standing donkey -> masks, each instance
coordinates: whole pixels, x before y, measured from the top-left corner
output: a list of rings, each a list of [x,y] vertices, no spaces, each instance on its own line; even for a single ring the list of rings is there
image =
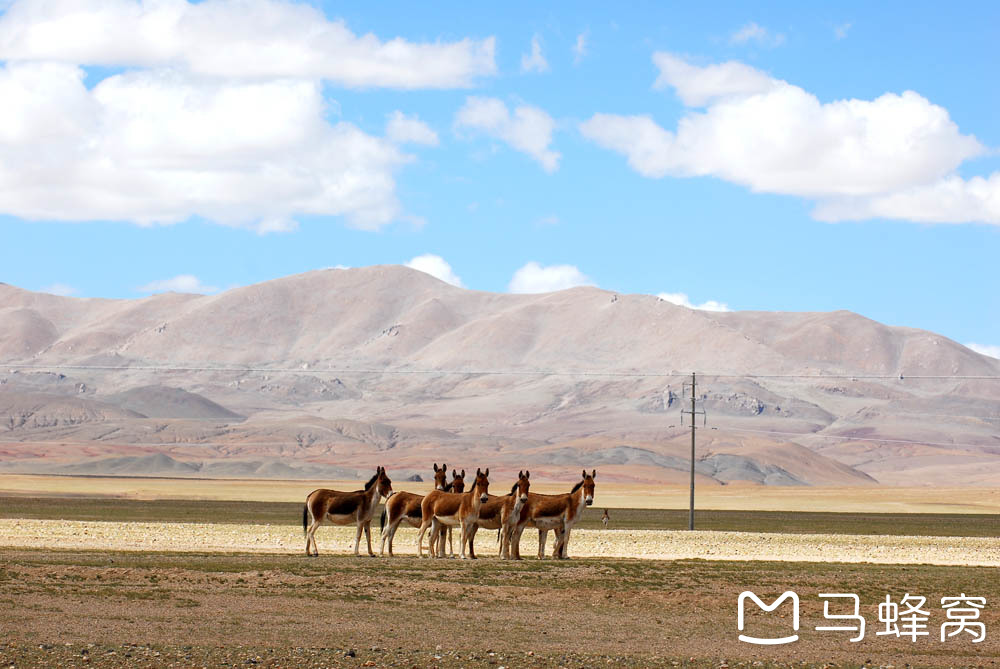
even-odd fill
[[[394,536],[400,524],[404,522],[415,528],[419,528],[422,520],[421,511],[421,503],[424,496],[403,491],[399,491],[387,500],[380,519],[380,528],[382,539],[382,544],[380,554],[384,555],[388,539],[389,556],[393,558],[393,544]],[[446,483],[447,471],[447,465],[443,464],[440,468],[433,462],[434,474],[434,489],[449,492],[464,492],[464,471],[461,476],[455,471],[451,482]]]
[[[474,538],[479,528],[491,530],[498,530],[498,540],[503,536],[502,529],[511,518],[516,518],[522,505],[526,501],[530,484],[529,480],[530,472],[519,471],[518,481],[512,486],[511,492],[503,496],[488,495],[488,500],[481,506],[476,524],[472,528],[469,544],[470,556],[475,560],[474,545]],[[439,553],[443,553],[443,536],[440,543],[441,549]],[[431,543],[435,540],[433,533]]]
[[[384,468],[379,465],[375,474],[365,485],[363,490],[351,492],[343,492],[326,489],[315,490],[308,495],[303,511],[303,527],[306,534],[306,556],[319,556],[314,533],[323,522],[339,525],[357,524],[357,531],[354,549],[354,554],[359,556],[359,546],[362,530],[366,536],[369,556],[375,557],[371,544],[371,521],[378,503],[382,496],[389,498],[393,495],[391,482]],[[310,545],[315,551],[310,553]]]
[[[422,542],[427,529],[436,523],[431,536],[437,534],[437,526],[461,527],[461,557],[466,558],[466,545],[471,535],[471,531],[478,519],[480,508],[488,499],[488,468],[484,471],[477,469],[475,480],[468,493],[451,493],[434,490],[424,497],[421,504],[422,520],[417,540],[418,556],[423,557],[423,549]],[[437,542],[430,542],[429,547],[430,557],[439,557]]]
[[[577,483],[569,493],[557,495],[546,495],[530,493],[520,512],[518,521],[514,525],[509,537],[510,551],[514,559],[521,559],[519,549],[521,535],[525,527],[530,525],[539,529],[539,560],[544,557],[545,544],[548,531],[555,530],[557,538],[553,556],[558,559],[568,559],[567,547],[572,527],[582,516],[585,507],[593,504],[595,487],[596,469],[590,475],[583,469],[581,481]]]

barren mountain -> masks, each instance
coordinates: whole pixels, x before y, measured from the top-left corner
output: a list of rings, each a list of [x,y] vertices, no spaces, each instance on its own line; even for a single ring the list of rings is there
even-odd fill
[[[1000,483],[1000,379],[1000,363],[934,333],[880,324],[852,313],[705,312],[690,310],[653,297],[582,288],[541,295],[492,294],[456,288],[417,271],[395,266],[309,272],[209,296],[166,294],[138,300],[79,299],[39,294],[0,284],[0,470],[211,476],[302,476],[359,474],[379,463],[407,477],[443,460],[463,467],[490,466],[503,477],[527,465],[540,477],[575,477],[582,466],[597,467],[606,479],[683,482],[688,468],[689,423],[680,424],[680,410],[691,406],[682,386],[696,370],[707,420],[700,433],[697,473],[706,485],[743,481],[768,485]]]

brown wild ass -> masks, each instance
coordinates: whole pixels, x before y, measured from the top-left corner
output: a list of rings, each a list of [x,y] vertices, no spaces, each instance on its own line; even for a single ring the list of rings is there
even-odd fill
[[[504,535],[503,529],[519,517],[520,509],[528,497],[530,472],[519,471],[518,479],[512,487],[509,494],[502,496],[489,495],[488,501],[481,506],[477,523],[473,526],[469,543],[470,554],[474,557],[474,538],[479,528],[494,530],[498,530],[498,541]]]
[[[422,517],[420,505],[424,496],[399,490],[387,501],[380,518],[380,527],[382,538],[382,545],[380,554],[384,555],[388,539],[389,557],[393,557],[393,544],[394,536],[400,524],[404,522],[415,528],[420,527]],[[453,472],[453,481],[446,483],[447,471],[446,463],[439,468],[434,462],[434,489],[449,492],[464,492],[464,469],[461,477],[457,472]]]
[[[390,480],[384,468],[379,465],[375,474],[365,485],[363,490],[346,492],[324,489],[315,490],[308,495],[303,512],[303,527],[306,534],[306,556],[319,556],[314,533],[323,522],[339,525],[357,524],[357,531],[354,549],[354,554],[359,556],[359,546],[362,530],[366,536],[369,556],[375,557],[371,544],[370,527],[377,505],[381,497],[390,498],[393,493]],[[310,545],[315,550],[311,554]]]
[[[461,527],[461,557],[466,558],[466,545],[478,517],[481,505],[488,500],[488,468],[484,471],[477,469],[475,482],[467,493],[451,493],[435,490],[426,495],[421,504],[422,520],[417,542],[418,556],[423,557],[422,542],[427,529],[434,523],[452,527],[457,526]],[[428,546],[431,557],[440,557],[437,545],[433,542]],[[436,534],[436,527],[432,534]]]
[[[570,493],[555,495],[546,495],[530,493],[508,538],[509,545],[508,550],[513,559],[520,559],[519,547],[521,534],[526,526],[539,528],[539,560],[544,557],[545,541],[549,530],[555,530],[557,537],[553,557],[560,559],[568,558],[567,550],[571,529],[582,515],[585,507],[592,505],[594,497],[596,470],[589,474],[584,470],[582,474],[582,480],[574,486]]]

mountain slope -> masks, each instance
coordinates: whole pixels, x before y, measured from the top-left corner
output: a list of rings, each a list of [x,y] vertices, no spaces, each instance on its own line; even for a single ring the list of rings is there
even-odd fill
[[[697,369],[710,421],[699,471],[709,480],[786,484],[865,482],[870,475],[890,482],[958,483],[971,466],[1000,460],[1000,381],[922,378],[918,376],[1000,376],[1000,363],[929,331],[883,325],[852,313],[700,312],[645,295],[621,295],[591,287],[538,295],[493,294],[457,288],[405,267],[380,266],[347,270],[324,270],[286,277],[209,296],[166,294],[138,300],[93,300],[39,294],[0,284],[0,399],[0,423],[17,424],[26,403],[46,419],[0,432],[7,445],[69,440],[92,457],[121,455],[120,448],[150,444],[180,461],[224,461],[228,457],[279,457],[296,466],[365,467],[382,452],[330,425],[384,425],[411,437],[382,437],[396,461],[421,472],[439,453],[469,461],[497,462],[514,470],[533,461],[554,477],[589,456],[623,479],[671,479],[674,445],[685,439],[679,420],[685,374]],[[1000,468],[992,468],[976,482],[1000,485]],[[201,443],[204,453],[174,452]],[[65,449],[58,457],[70,463],[73,454]]]

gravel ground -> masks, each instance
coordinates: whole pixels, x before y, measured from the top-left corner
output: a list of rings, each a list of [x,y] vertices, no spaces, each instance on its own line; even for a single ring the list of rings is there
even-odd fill
[[[896,564],[926,564],[976,566],[1000,566],[1000,538],[978,537],[934,537],[756,533],[705,531],[627,530],[574,530],[570,544],[570,556],[659,559],[762,560]],[[265,525],[143,522],[121,523],[115,522],[0,519],[0,546],[24,548],[56,548],[153,551],[294,553],[305,551],[302,532],[290,526]],[[316,533],[321,552],[343,553],[353,551],[354,528],[325,526]],[[400,554],[415,554],[415,530],[399,530],[393,549]],[[480,556],[496,556],[495,532],[481,531],[476,542]],[[536,534],[526,531],[521,550],[523,557],[533,557],[537,552]],[[377,528],[373,531],[373,548],[378,554],[380,543]],[[360,551],[365,552],[364,536]],[[552,548],[551,532],[548,548]]]

